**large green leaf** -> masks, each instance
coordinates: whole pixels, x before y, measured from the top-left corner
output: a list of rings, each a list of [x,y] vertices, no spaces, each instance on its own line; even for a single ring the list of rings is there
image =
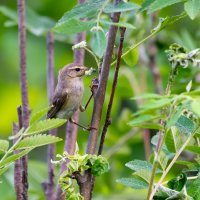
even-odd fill
[[[139,170],[133,173],[133,176],[137,178],[137,177],[140,178],[148,183],[150,182],[151,172],[150,170],[140,169],[142,170]]]
[[[139,52],[138,48],[135,48],[131,50],[130,53],[124,56],[123,59],[127,65],[132,67],[132,66],[136,65],[139,59]],[[129,48],[125,50],[125,52],[129,50]]]
[[[33,34],[39,36],[46,34],[50,29],[54,26],[55,22],[49,18],[48,17],[40,16],[31,9],[32,8],[26,7],[26,28]],[[14,25],[18,23],[18,18],[17,11],[15,11],[5,6],[0,6],[0,12],[4,14],[6,16],[10,18],[10,19],[14,21]]]
[[[158,10],[162,9],[166,7],[177,3],[182,2],[182,0],[157,0],[153,2],[150,7],[149,12],[151,12],[149,13],[154,12]]]
[[[64,119],[54,118],[56,119],[52,118],[54,119],[50,119],[42,120],[31,125],[27,132],[26,131],[26,135],[34,134],[44,132],[58,127],[64,124],[65,122],[66,124],[66,120]]]
[[[62,139],[51,135],[39,134],[40,135],[36,135],[30,136],[25,138],[16,145],[15,149],[20,149],[33,148],[49,144],[58,142],[62,140]]]
[[[147,161],[137,160],[132,160],[134,161],[130,161],[124,165],[132,170],[136,171],[144,169],[145,170],[152,170],[152,165],[151,163]]]
[[[91,47],[94,53],[100,58],[102,58],[106,48],[107,44],[107,40],[105,34],[103,30],[99,28],[100,29],[94,29],[93,31],[93,35]]]
[[[174,153],[176,153],[180,148],[182,144],[182,139],[181,139],[182,137],[180,133],[176,128],[177,127],[172,127],[171,130],[168,131],[166,136],[165,141],[166,146],[169,151],[169,152]]]
[[[32,113],[30,119],[30,123],[31,125],[38,120],[48,112],[49,108],[50,107],[43,109],[39,111],[35,112]]]
[[[200,1],[198,0],[191,0],[187,1],[184,5],[184,8],[187,13],[192,20],[196,18],[200,11]]]
[[[198,146],[187,146],[185,150],[188,151],[192,152],[193,153],[200,154],[200,147]]]
[[[2,153],[6,152],[9,146],[9,142],[6,140],[0,140],[0,153]]]
[[[199,196],[200,186],[200,177],[199,177],[190,184],[189,185],[187,192],[190,196],[194,198],[194,200],[200,200],[200,194]]]
[[[29,153],[33,148],[30,148],[26,149],[16,154],[14,154],[8,157],[0,163],[0,168],[4,166],[8,165],[13,162],[20,158],[21,157]]]
[[[120,2],[120,3],[116,5],[110,4],[104,8],[106,9],[102,10],[106,13],[120,12],[124,12],[133,10],[137,10],[141,7],[139,5],[131,2],[125,2],[124,1]]]
[[[148,187],[148,183],[147,185],[146,181],[141,180],[136,178],[123,178],[116,180],[117,182],[129,187],[136,189],[144,189]]]
[[[195,129],[195,125],[193,121],[185,116],[183,115],[182,114],[178,120],[175,125],[179,130],[181,133],[188,135],[192,134]]]

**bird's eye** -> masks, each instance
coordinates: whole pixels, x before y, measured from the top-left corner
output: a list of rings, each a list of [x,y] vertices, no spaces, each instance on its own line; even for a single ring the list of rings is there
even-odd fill
[[[80,68],[75,68],[75,71],[78,72],[80,71]]]

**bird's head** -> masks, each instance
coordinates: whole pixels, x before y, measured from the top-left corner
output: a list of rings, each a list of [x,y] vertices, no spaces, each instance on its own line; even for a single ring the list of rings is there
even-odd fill
[[[72,78],[81,77],[85,75],[85,73],[88,69],[88,68],[80,64],[76,64],[72,63],[74,64],[69,64],[65,66],[59,71],[59,75],[61,79],[69,77]]]

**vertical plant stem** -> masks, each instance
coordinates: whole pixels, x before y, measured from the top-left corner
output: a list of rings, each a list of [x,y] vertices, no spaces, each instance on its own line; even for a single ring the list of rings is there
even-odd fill
[[[16,199],[19,200],[23,200],[23,186],[22,181],[23,183],[22,170],[22,166],[21,159],[19,159],[15,161],[14,166],[14,182],[16,195]],[[22,129],[22,110],[20,105],[17,109],[18,117],[18,125],[14,123],[13,124],[13,136],[17,134],[16,133],[20,130],[21,127]],[[13,143],[14,145],[17,141],[17,139],[13,139]],[[19,153],[19,151],[15,150],[14,152],[15,154]]]
[[[47,80],[48,94],[48,98],[49,104],[51,104],[55,87],[54,84],[54,41],[53,34],[50,32],[48,32],[47,37],[47,57],[48,61],[47,68]],[[48,167],[48,180],[42,184],[45,194],[47,200],[53,200],[54,188],[55,185],[54,180],[54,166],[51,162],[51,160],[53,160],[55,156],[55,144],[51,144],[49,145],[48,146],[48,153],[47,157]],[[49,134],[56,136],[57,134],[57,129],[54,129],[49,131]]]
[[[124,37],[126,29],[127,28],[120,28],[120,42],[117,55],[117,61],[116,66],[112,88],[110,98],[106,115],[105,124],[104,122],[103,130],[101,136],[99,148],[98,153],[98,155],[101,155],[103,150],[104,142],[108,127],[111,123],[111,119],[110,118],[112,106],[115,93],[116,85],[117,87],[118,75],[120,66],[122,51],[123,47]]]
[[[148,193],[147,198],[149,200],[151,199],[151,194],[154,183],[154,179],[156,174],[156,170],[158,166],[158,162],[161,150],[164,143],[166,134],[165,133],[165,121],[161,120],[160,124],[164,127],[162,131],[161,129],[158,133],[158,142],[157,142],[155,154],[153,166],[150,180]],[[169,77],[167,86],[165,91],[165,95],[170,95],[171,91],[171,88],[174,82],[177,72],[177,65],[176,67],[172,68]],[[167,115],[166,111],[167,109],[168,108],[163,108],[163,115]]]
[[[27,83],[26,66],[26,38],[25,19],[25,0],[18,0],[18,22],[19,38],[20,58],[20,85],[21,89],[22,109],[22,124],[24,128],[27,128],[29,124],[29,116],[30,114],[28,96],[28,87]],[[27,170],[28,172],[27,162],[28,158],[27,155],[21,158],[22,163],[23,189],[23,195],[24,199],[28,199],[28,177]]]
[[[66,137],[65,141],[64,150],[70,154],[71,155],[73,155],[75,151],[75,149],[77,138],[77,132],[78,128],[75,124],[71,123],[68,121],[66,129]],[[75,49],[74,52],[74,63],[83,64],[84,64],[85,50],[86,49]],[[59,184],[56,189],[55,199],[58,200],[63,200],[64,198],[64,194],[63,196],[62,191]],[[86,33],[84,32],[77,34],[75,44],[76,44],[86,39]],[[66,162],[63,162],[61,165],[60,172],[59,174],[61,175],[64,170],[66,170]],[[73,116],[73,120],[77,122],[78,124],[79,116],[79,111],[77,111]],[[81,4],[85,2],[85,0],[79,0],[78,3]]]
[[[94,94],[94,102],[92,118],[91,125],[94,128],[90,131],[86,153],[89,154],[95,154],[96,152],[96,148],[98,137],[98,133],[102,112],[102,110],[104,102],[106,89],[108,78],[112,57],[114,46],[117,30],[118,28],[115,26],[111,26],[108,33],[108,41],[101,68],[100,78],[99,83],[97,90]],[[92,196],[92,192],[94,183],[94,177],[92,176],[90,171],[86,171],[85,174],[86,181],[85,182],[80,189],[82,196],[83,194],[84,200],[91,200]],[[114,22],[118,22],[120,17],[120,13],[114,13],[112,16],[112,21]],[[119,4],[120,0],[115,0],[115,4]]]

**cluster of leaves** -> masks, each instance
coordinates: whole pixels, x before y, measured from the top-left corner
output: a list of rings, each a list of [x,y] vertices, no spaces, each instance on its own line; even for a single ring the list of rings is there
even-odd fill
[[[200,195],[195,192],[200,188],[199,179],[200,181],[199,172],[200,168],[199,155],[200,151],[199,142],[199,136],[200,107],[199,98],[200,90],[191,91],[191,81],[186,88],[187,91],[180,94],[169,94],[164,96],[155,94],[145,94],[139,97],[134,98],[134,100],[140,99],[147,100],[133,116],[133,120],[128,124],[134,127],[138,127],[158,130],[158,133],[152,138],[151,142],[155,151],[151,156],[150,161],[151,162],[134,160],[127,163],[126,166],[134,171],[133,177],[119,179],[118,182],[136,189],[142,189],[152,187],[152,178],[156,176],[158,180],[152,193],[154,199],[199,199]],[[163,182],[169,172],[174,164],[182,165],[188,168],[180,171],[176,178]],[[191,153],[198,154],[194,162],[178,159],[183,151],[187,151]],[[174,45],[171,47],[176,47],[180,50],[185,49],[178,45]],[[170,54],[172,50],[176,48],[170,48]],[[194,172],[192,176],[191,178],[191,172]],[[154,171],[155,164],[157,166]],[[191,52],[196,52],[195,50]],[[160,139],[159,137],[163,135]]]
[[[31,116],[30,122],[30,126],[26,129],[22,128],[16,135],[9,137],[10,141],[15,140],[14,144],[9,146],[9,140],[0,140],[0,154],[3,154],[1,159],[0,160],[0,175],[1,175],[8,169],[10,165],[21,157],[22,157],[27,154],[32,150],[37,147],[54,143],[61,141],[62,139],[51,135],[41,134],[42,133],[47,131],[58,127],[66,123],[66,120],[62,119],[51,119],[39,120],[47,111],[47,109],[45,109],[35,113]],[[14,152],[16,151],[17,153]]]
[[[61,157],[61,155],[57,155],[57,157],[62,158],[58,161],[51,161],[56,164],[63,162],[66,162],[67,168],[68,169],[61,174],[59,181],[62,189],[66,195],[66,199],[73,199],[82,200],[83,198],[80,194],[80,193],[75,192],[75,187],[74,187],[72,179],[77,179],[76,174],[80,175],[79,176],[79,177],[83,176],[84,172],[91,169],[91,173],[95,176],[99,176],[107,172],[110,168],[108,161],[103,157],[100,155],[101,156],[87,154],[83,155],[78,154],[77,150],[74,155],[70,155],[66,152],[65,151]]]

